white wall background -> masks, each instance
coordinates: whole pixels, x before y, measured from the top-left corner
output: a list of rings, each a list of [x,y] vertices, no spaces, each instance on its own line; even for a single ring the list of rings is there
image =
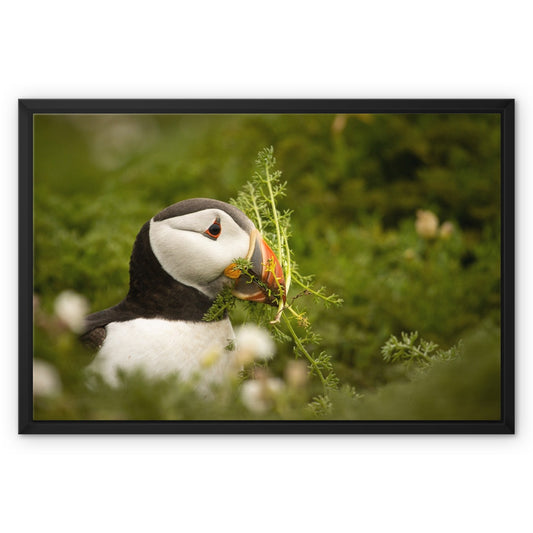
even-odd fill
[[[295,1],[153,2],[97,0],[85,3],[50,0],[6,3],[2,8],[0,39],[0,109],[2,273],[1,283],[2,353],[0,359],[0,525],[3,531],[83,532],[88,531],[339,531],[525,531],[531,528],[531,491],[533,440],[531,342],[529,338],[533,267],[529,232],[532,228],[532,131],[533,107],[531,18],[525,1],[393,1],[353,2]],[[517,436],[340,436],[336,437],[16,436],[17,302],[17,101],[19,97],[77,98],[86,97],[513,97],[517,99]]]

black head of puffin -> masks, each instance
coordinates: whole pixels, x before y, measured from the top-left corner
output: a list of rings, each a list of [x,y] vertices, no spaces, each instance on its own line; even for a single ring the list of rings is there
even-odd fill
[[[211,199],[198,198],[183,201],[166,208],[152,219],[155,224],[170,220],[172,228],[201,233],[212,241],[218,241],[217,245],[199,238],[206,252],[204,258],[207,264],[210,260],[208,254],[218,246],[228,248],[226,254],[232,254],[229,249],[239,238],[241,248],[236,252],[237,248],[231,248],[235,253],[226,257],[232,260],[239,256],[250,261],[253,278],[237,269],[235,263],[228,261],[222,264],[217,262],[209,276],[209,283],[204,286],[195,285],[205,264],[199,269],[193,270],[194,279],[184,279],[184,270],[188,269],[187,265],[181,264],[181,272],[178,268],[172,273],[173,266],[165,258],[165,252],[161,250],[157,242],[157,235],[152,236],[152,248],[163,268],[169,272],[178,281],[191,285],[213,297],[212,289],[220,290],[221,283],[225,284],[232,279],[234,284],[232,291],[237,298],[250,301],[276,305],[280,296],[285,301],[285,283],[282,268],[278,259],[249,218],[237,208],[229,204]],[[189,262],[195,265],[199,264],[198,251],[187,250],[182,246],[181,255],[189,255]],[[223,237],[227,237],[229,231],[233,231],[233,239],[225,242]],[[199,216],[203,216],[204,226],[196,226]],[[194,222],[186,219],[192,215],[197,217]],[[245,255],[243,246],[248,247]],[[226,282],[221,282],[219,278],[224,278]],[[218,259],[218,255],[212,255]]]

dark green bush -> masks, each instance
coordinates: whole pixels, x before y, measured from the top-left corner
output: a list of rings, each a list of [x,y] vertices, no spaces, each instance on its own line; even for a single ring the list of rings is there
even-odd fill
[[[309,318],[323,339],[321,345],[333,356],[336,371],[345,387],[355,387],[362,400],[345,388],[331,399],[333,410],[329,416],[351,418],[497,418],[500,308],[500,127],[498,115],[416,115],[102,116],[38,116],[35,120],[34,221],[35,237],[34,291],[40,298],[40,314],[51,317],[56,296],[68,288],[86,297],[93,312],[117,303],[127,292],[129,256],[134,238],[144,222],[167,205],[191,197],[212,197],[228,202],[253,173],[256,153],[272,144],[289,190],[280,207],[294,210],[291,244],[302,273],[310,274],[344,299],[344,307],[331,310],[307,301]],[[226,402],[188,401],[195,394],[187,387],[176,388],[170,379],[154,387],[141,376],[128,377],[126,390],[116,391],[103,385],[87,391],[81,372],[88,357],[68,332],[37,324],[34,356],[52,363],[60,372],[64,392],[55,398],[38,398],[35,405],[37,418],[297,418],[315,417],[306,404],[320,390],[312,380],[303,390],[284,392],[265,413],[253,414],[242,405],[237,387],[221,392]],[[419,331],[422,337],[447,349],[463,338],[479,339],[474,355],[430,369],[425,377],[415,379],[400,365],[385,363],[380,350],[392,333]],[[429,210],[438,217],[440,229],[447,220],[454,225],[450,232],[425,238],[415,228],[418,210]],[[293,356],[291,346],[280,345],[269,371],[280,377]],[[469,377],[470,386],[452,386],[460,375]],[[244,320],[243,309],[236,309],[232,322]]]

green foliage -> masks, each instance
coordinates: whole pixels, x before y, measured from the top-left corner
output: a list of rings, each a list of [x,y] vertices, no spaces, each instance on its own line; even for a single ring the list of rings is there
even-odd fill
[[[305,346],[320,343],[320,337],[312,331],[310,322],[304,311],[299,311],[294,303],[300,297],[312,294],[317,301],[323,301],[327,304],[341,305],[343,300],[336,295],[326,295],[325,288],[314,289],[311,285],[311,276],[304,277],[299,274],[289,242],[291,231],[291,210],[278,211],[278,201],[286,195],[287,182],[280,182],[282,172],[276,168],[273,146],[259,152],[256,162],[258,169],[254,174],[252,180],[245,185],[236,200],[231,201],[247,214],[272,245],[284,272],[285,286],[281,287],[277,296],[278,306],[276,315],[268,322],[277,331],[276,338],[281,339],[292,338],[295,356],[305,358],[308,362],[310,373],[320,379],[325,392],[337,389],[339,381],[334,371],[332,357],[322,350],[317,356],[313,356]],[[287,303],[283,293],[289,295],[293,278],[303,290],[289,299],[291,303]],[[288,336],[279,331],[278,324],[283,316],[283,323],[289,334]],[[296,322],[303,333],[299,335],[291,322]],[[249,269],[245,267],[244,271],[252,279]],[[266,315],[269,311],[264,307],[262,311]]]
[[[427,365],[436,359],[449,360],[456,358],[460,352],[461,344],[460,342],[457,347],[452,347],[448,350],[441,350],[436,343],[419,338],[418,332],[406,333],[402,331],[400,340],[393,334],[382,347],[381,352],[384,360],[388,363],[402,362],[403,363],[415,363],[422,366]]]
[[[463,351],[456,357],[434,357],[423,370],[411,371],[406,375],[355,400],[343,392],[331,395],[332,406],[331,413],[324,415],[330,418],[339,419],[350,418],[364,420],[498,420],[500,416],[500,355],[498,343],[498,335],[488,329],[483,328],[466,336]]]
[[[268,307],[262,305],[251,313],[253,320],[270,326],[274,330],[275,338],[281,341],[293,341],[295,357],[304,357],[308,361],[310,373],[319,378],[326,392],[337,388],[339,381],[334,371],[331,357],[323,350],[315,358],[305,346],[320,343],[320,337],[312,331],[310,323],[303,311],[298,311],[293,302],[302,296],[313,295],[317,301],[324,301],[326,305],[341,305],[343,300],[334,294],[327,295],[324,287],[315,290],[311,285],[311,276],[304,277],[299,274],[289,243],[292,210],[279,211],[277,205],[280,198],[286,196],[286,182],[280,182],[282,172],[275,167],[276,163],[273,146],[259,152],[256,161],[257,170],[250,181],[243,186],[236,199],[230,201],[247,214],[262,234],[273,247],[283,270],[285,281],[285,286],[278,285],[278,294],[271,294],[271,290],[252,272],[250,261],[238,257],[233,260],[234,266],[249,281],[261,285],[271,301],[278,302],[277,311],[274,316]],[[237,300],[231,297],[230,289],[226,286],[225,290],[220,293],[203,319],[208,321],[218,319],[235,307]],[[285,294],[289,295],[293,277],[302,289],[298,294],[292,296],[290,305],[286,301]],[[278,325],[282,316],[288,335],[280,329]],[[301,327],[303,334],[299,335],[292,325],[294,321]],[[283,314],[286,310],[290,315]]]
[[[50,316],[58,293],[69,288],[87,297],[93,312],[117,303],[127,292],[129,256],[135,236],[143,223],[167,205],[190,197],[235,198],[247,182],[251,165],[260,146],[273,146],[285,179],[283,191],[274,190],[280,223],[284,224],[283,213],[292,211],[289,227],[292,275],[289,302],[303,318],[299,321],[287,310],[272,332],[279,341],[277,355],[268,365],[270,374],[285,380],[285,371],[294,358],[293,341],[285,323],[285,315],[315,362],[322,350],[329,354],[339,381],[365,397],[354,397],[344,386],[327,394],[329,407],[317,416],[332,418],[491,418],[498,415],[500,294],[500,123],[498,114],[338,115],[312,115],[84,116],[44,115],[35,118],[34,191],[35,270],[34,286],[43,314]],[[157,418],[315,418],[307,404],[325,392],[319,378],[309,380],[300,388],[288,387],[258,415],[242,404],[238,383],[218,403],[171,391],[174,385],[150,384],[140,380],[125,393],[110,390],[101,396],[83,388],[82,369],[89,356],[64,332],[58,333],[47,323],[35,327],[35,356],[53,364],[60,373],[64,391],[55,398],[35,400],[36,415],[42,419],[58,417],[88,419],[143,416]],[[448,347],[465,339],[465,354],[450,361],[433,360],[421,378],[415,379],[403,364],[389,364],[380,351],[393,334],[416,331],[428,342]],[[269,327],[263,306],[238,304],[231,312],[234,325],[250,320]],[[415,226],[417,210],[431,210],[439,219],[439,231],[431,240],[420,235]],[[322,285],[343,296],[344,306],[326,308],[324,298],[314,298]],[[267,241],[275,242],[276,227],[268,224],[261,229]],[[453,232],[440,234],[445,221],[453,222]],[[313,280],[299,277],[297,271],[314,274]],[[478,340],[472,349],[467,346],[470,337]],[[306,329],[306,321],[313,325],[312,335]]]
[[[222,319],[229,312],[235,307],[236,299],[232,293],[231,285],[225,285],[224,287],[216,297],[212,305],[203,318],[204,321],[214,321]]]

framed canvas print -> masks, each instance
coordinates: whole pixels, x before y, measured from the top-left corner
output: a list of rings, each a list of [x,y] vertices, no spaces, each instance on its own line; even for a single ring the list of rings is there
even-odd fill
[[[19,433],[514,433],[514,100],[20,100],[19,104],[20,220]]]

